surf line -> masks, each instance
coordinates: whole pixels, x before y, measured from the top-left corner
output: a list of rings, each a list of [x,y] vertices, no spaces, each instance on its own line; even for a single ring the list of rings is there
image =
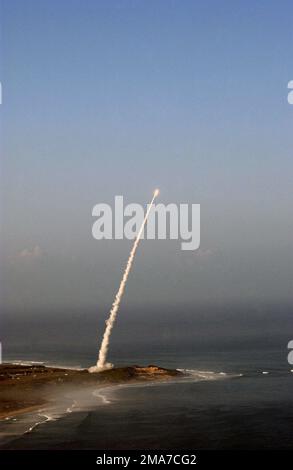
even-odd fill
[[[24,434],[30,433],[38,426],[45,423],[50,421],[54,421],[55,419],[49,415],[45,414],[38,413],[38,416],[41,417],[46,418],[37,422],[33,425],[27,430],[26,430]]]

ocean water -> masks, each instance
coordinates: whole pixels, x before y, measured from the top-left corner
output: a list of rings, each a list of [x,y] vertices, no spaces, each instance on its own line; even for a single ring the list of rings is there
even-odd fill
[[[122,306],[111,340],[109,360],[117,366],[154,364],[172,368],[187,369],[193,373],[188,379],[162,383],[82,389],[68,389],[51,405],[27,414],[0,421],[0,447],[16,449],[292,449],[293,407],[293,366],[288,363],[288,343],[293,337],[292,305],[246,305],[186,306],[163,309],[140,308],[132,310]],[[1,315],[1,337],[4,361],[36,361],[49,365],[78,368],[89,367],[95,363],[108,309],[100,308],[98,312],[45,312],[21,315],[11,312]]]
[[[293,403],[293,374],[286,359],[286,348],[260,346],[258,341],[253,348],[251,343],[248,350],[235,348],[229,351],[199,351],[193,352],[181,350],[176,354],[164,350],[146,351],[137,357],[137,363],[145,364],[152,363],[175,368],[188,369],[191,375],[187,379],[168,382],[111,386],[94,389],[70,390],[59,399],[56,405],[0,422],[1,448],[17,449],[292,449]],[[91,358],[81,354],[82,362],[64,353],[63,361],[58,354],[42,352],[33,357],[9,357],[14,361],[36,360],[52,365],[83,367],[91,364]],[[125,356],[119,365],[133,363],[132,357]]]

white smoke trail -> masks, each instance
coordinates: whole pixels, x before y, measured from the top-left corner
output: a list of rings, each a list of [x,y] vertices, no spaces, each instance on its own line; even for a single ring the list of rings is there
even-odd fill
[[[125,288],[129,273],[131,269],[137,248],[145,225],[149,215],[151,209],[155,199],[159,195],[159,190],[155,190],[153,197],[149,205],[143,221],[133,245],[132,249],[129,256],[123,276],[117,293],[111,309],[109,317],[106,321],[106,326],[103,338],[99,352],[98,360],[96,366],[89,367],[89,372],[97,372],[114,367],[111,363],[107,363],[106,361],[111,333],[116,319],[119,307]]]

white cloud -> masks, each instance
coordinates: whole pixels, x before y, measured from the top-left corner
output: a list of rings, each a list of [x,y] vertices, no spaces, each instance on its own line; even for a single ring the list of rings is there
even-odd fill
[[[18,257],[21,258],[27,258],[31,259],[40,258],[43,254],[43,250],[37,245],[32,248],[33,249],[25,248],[18,253]]]

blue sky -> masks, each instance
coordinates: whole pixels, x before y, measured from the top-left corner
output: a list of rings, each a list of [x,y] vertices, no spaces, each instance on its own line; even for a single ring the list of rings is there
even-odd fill
[[[2,134],[3,268],[4,291],[3,302],[7,308],[39,310],[47,305],[61,309],[73,305],[83,307],[109,305],[119,281],[122,268],[131,246],[127,241],[98,242],[91,238],[92,206],[99,202],[112,203],[115,195],[123,194],[127,202],[147,203],[154,187],[161,187],[161,202],[181,202],[200,203],[202,212],[202,250],[209,256],[181,252],[178,242],[143,242],[127,292],[126,305],[151,302],[155,304],[239,301],[266,302],[290,301],[292,293],[292,145],[293,107],[287,103],[287,83],[293,79],[292,40],[292,2],[254,1],[62,1],[1,0],[1,79],[3,86],[3,103],[1,107]]]

